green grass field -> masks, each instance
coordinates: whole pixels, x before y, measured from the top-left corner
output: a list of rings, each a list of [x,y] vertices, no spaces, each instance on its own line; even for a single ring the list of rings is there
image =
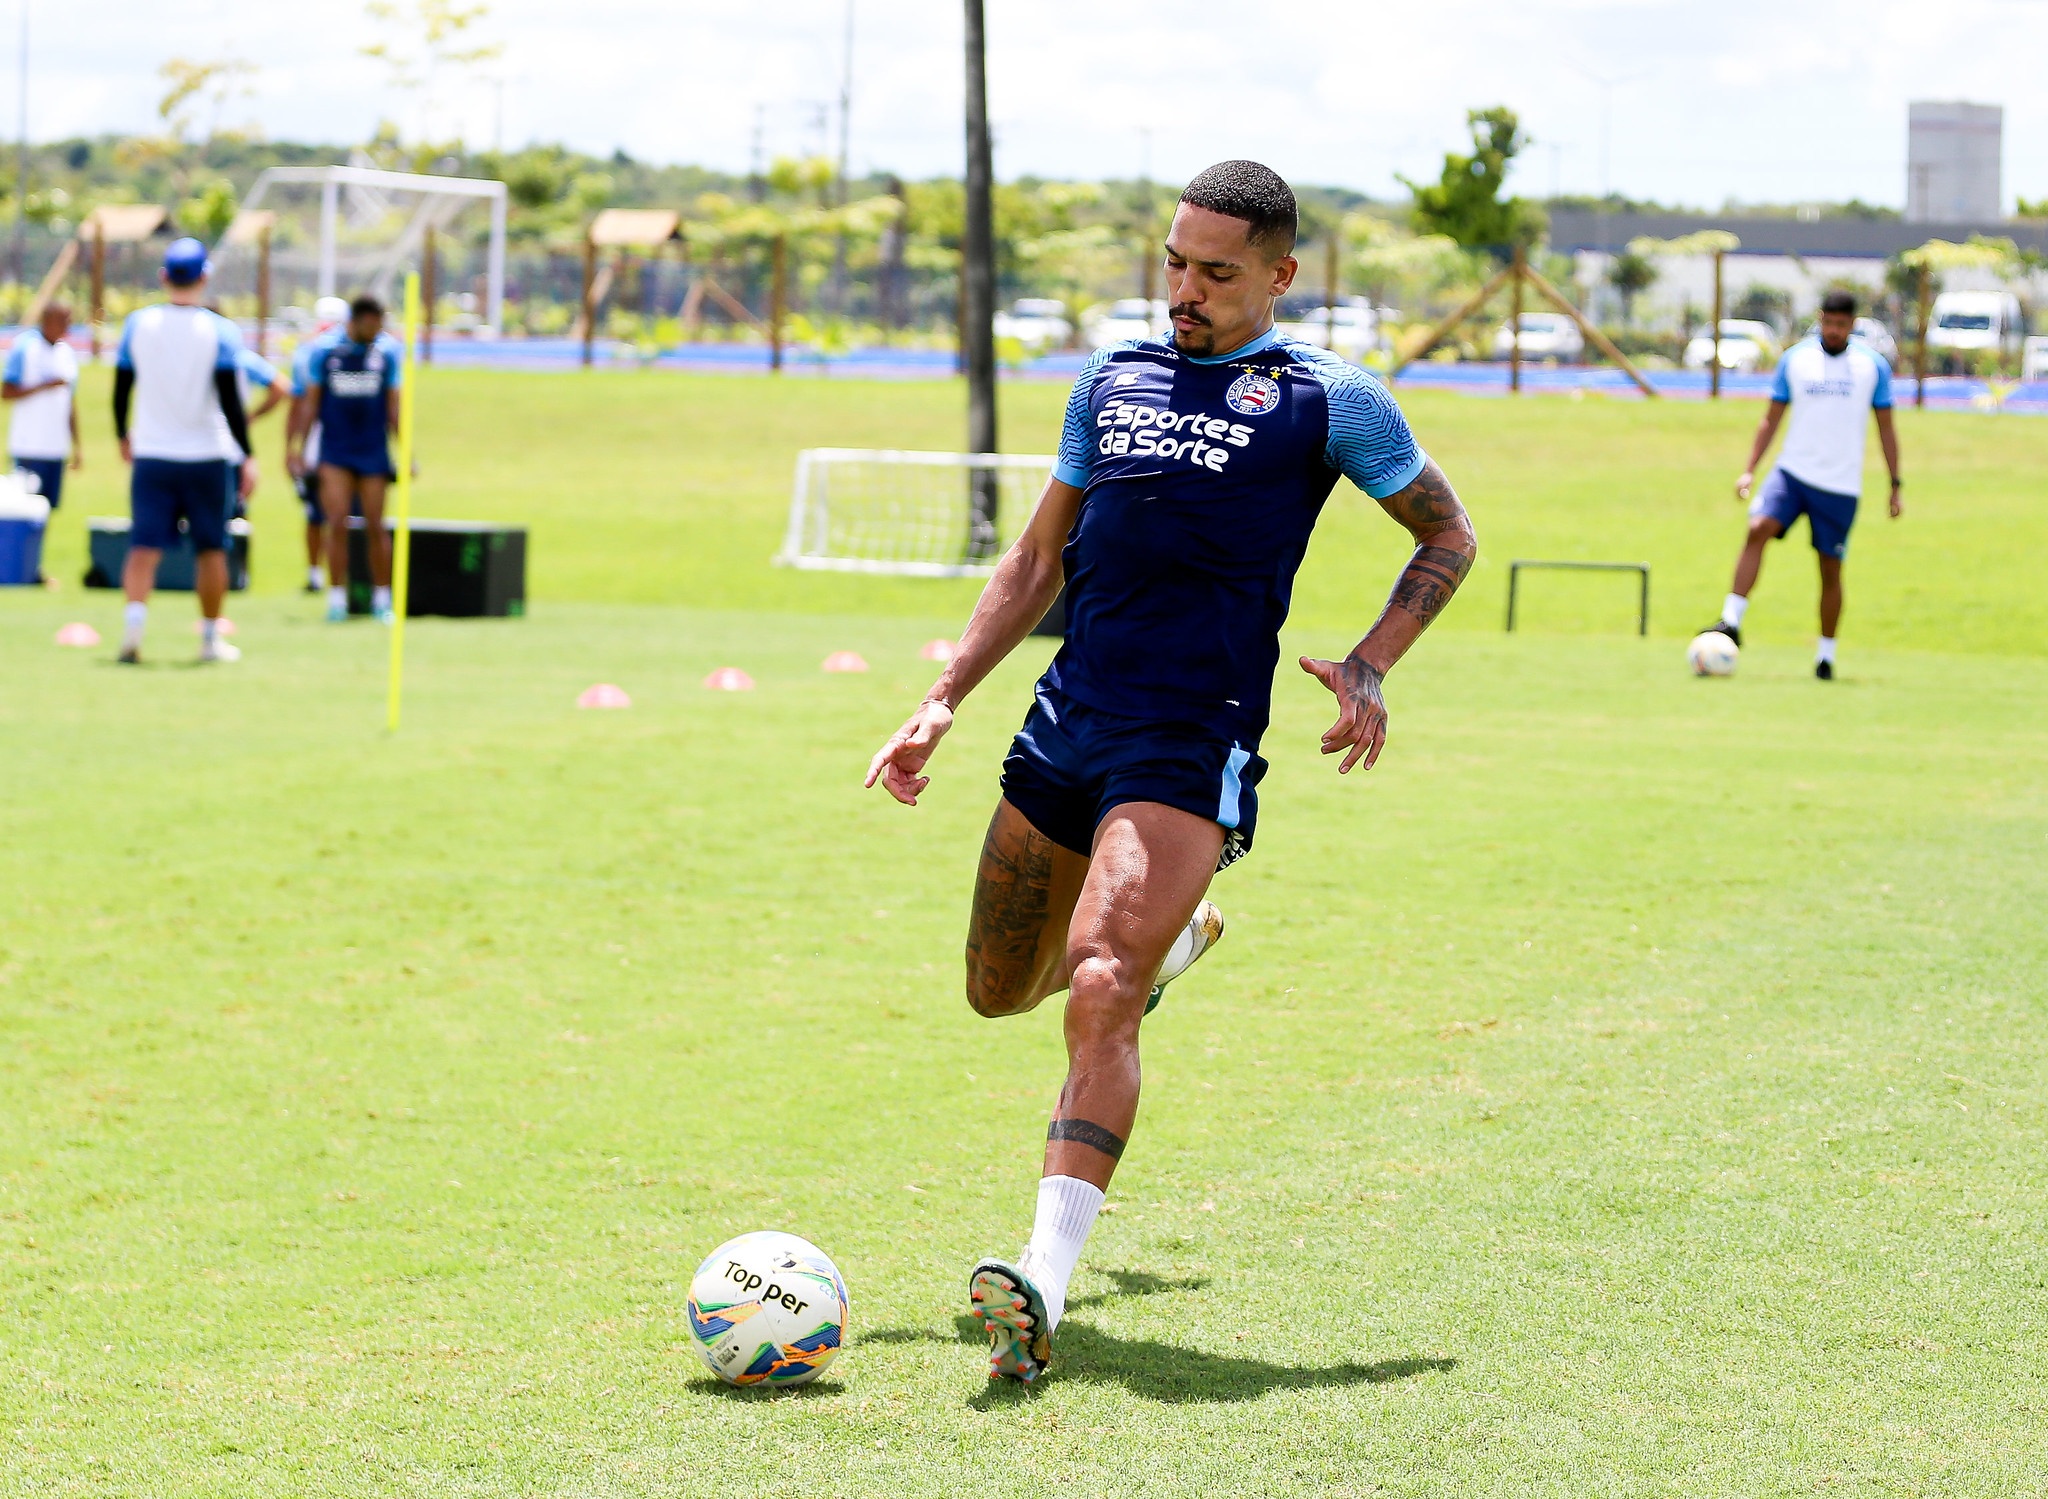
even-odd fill
[[[1141,1123],[1082,1270],[1054,1378],[1030,1393],[988,1389],[959,1319],[966,1266],[1021,1242],[1061,1054],[1056,1014],[981,1022],[957,996],[965,901],[1000,754],[1048,647],[1034,640],[972,702],[914,813],[858,788],[867,757],[928,683],[919,643],[957,628],[973,586],[797,576],[768,568],[798,444],[951,445],[959,397],[941,387],[447,373],[425,384],[423,512],[523,519],[534,527],[533,613],[521,622],[414,622],[406,729],[382,733],[384,635],[294,596],[295,519],[274,486],[257,511],[259,595],[235,600],[242,664],[191,669],[188,598],[162,600],[145,671],[49,644],[67,618],[116,628],[117,602],[78,590],[80,516],[119,509],[111,454],[96,448],[52,549],[66,591],[2,597],[0,924],[0,1493],[39,1496],[612,1496],[725,1494],[2046,1495],[2048,827],[2048,608],[2038,584],[2048,424],[1905,414],[1912,514],[1857,534],[1841,682],[1807,676],[1811,569],[1800,545],[1774,555],[1738,678],[1691,680],[1676,642],[1713,611],[1739,526],[1725,486],[1757,408],[1414,397],[1405,404],[1477,514],[1486,560],[1464,597],[1391,682],[1394,737],[1378,771],[1341,782],[1314,753],[1321,690],[1282,673],[1256,855],[1217,881],[1231,934],[1148,1021]],[[724,1391],[690,1354],[680,1306],[697,1259],[744,1227],[793,1228],[832,1251],[853,1288],[852,1344],[820,1384],[778,1398]],[[1335,501],[1304,578],[1290,649],[1348,647],[1391,581],[1398,538],[1357,495]],[[1498,632],[1506,559],[1516,555],[1643,558],[1658,569],[1653,637],[1638,642],[1620,592],[1552,579],[1521,636]],[[1009,391],[1009,446],[1049,444],[1062,392]],[[602,679],[634,693],[629,713],[577,713],[574,693]],[[723,663],[753,672],[751,695],[699,687]],[[818,673],[839,647],[875,663],[866,677]]]

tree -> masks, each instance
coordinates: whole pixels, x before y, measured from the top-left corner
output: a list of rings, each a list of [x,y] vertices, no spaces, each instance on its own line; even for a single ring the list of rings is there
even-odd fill
[[[1633,321],[1633,304],[1636,296],[1654,284],[1658,278],[1657,269],[1651,260],[1631,247],[1613,259],[1607,273],[1607,280],[1621,296],[1624,326],[1631,326]]]
[[[157,110],[166,138],[181,143],[187,142],[197,104],[211,104],[211,113],[207,127],[207,139],[219,133],[220,115],[229,99],[249,92],[246,80],[258,71],[253,64],[235,58],[199,62],[174,57],[157,70],[167,86]]]
[[[1541,238],[1545,223],[1540,207],[1521,198],[1501,198],[1510,164],[1528,142],[1513,111],[1504,106],[1467,112],[1474,147],[1470,154],[1447,152],[1438,184],[1427,185],[1400,178],[1415,196],[1411,219],[1417,234],[1446,236],[1464,248],[1501,254],[1516,247],[1525,248]]]
[[[448,71],[467,69],[502,54],[502,44],[476,44],[467,34],[489,15],[489,4],[481,3],[463,7],[450,0],[368,0],[365,12],[387,32],[385,38],[359,49],[361,54],[384,63],[389,70],[391,87],[415,95],[419,102],[418,128],[423,139],[433,137],[437,87]]]

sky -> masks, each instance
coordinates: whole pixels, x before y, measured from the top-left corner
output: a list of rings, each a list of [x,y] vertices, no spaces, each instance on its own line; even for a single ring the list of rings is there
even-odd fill
[[[1434,178],[1445,152],[1466,142],[1465,111],[1502,103],[1518,111],[1532,139],[1511,185],[1525,195],[1604,191],[1714,208],[1726,201],[1903,203],[1907,100],[1960,99],[2005,105],[2005,196],[2048,197],[2048,94],[2018,60],[2048,57],[2048,0],[1325,0],[1201,7],[1150,0],[985,0],[998,176],[1185,178],[1217,158],[1254,156],[1292,179],[1399,196],[1398,175]],[[34,139],[152,129],[164,60],[238,57],[256,66],[248,96],[227,101],[221,122],[289,140],[363,140],[382,117],[482,146],[557,140],[585,150],[745,171],[759,139],[767,156],[835,153],[848,0],[493,0],[474,34],[504,48],[499,59],[442,74],[429,92],[398,90],[360,48],[380,34],[360,0],[29,0],[28,130]],[[957,0],[854,0],[850,164],[919,178],[960,171],[962,8]],[[19,0],[0,0],[0,129],[16,129]]]

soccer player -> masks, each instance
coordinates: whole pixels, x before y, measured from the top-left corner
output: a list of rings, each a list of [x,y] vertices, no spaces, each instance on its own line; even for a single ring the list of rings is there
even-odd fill
[[[58,300],[45,305],[36,329],[23,329],[10,348],[0,378],[0,399],[13,405],[8,444],[15,468],[34,474],[40,492],[54,510],[61,503],[66,463],[75,470],[83,464],[74,397],[79,372],[76,355],[66,340],[71,317],[67,305]]]
[[[1344,772],[1376,762],[1388,728],[1381,681],[1458,589],[1477,552],[1473,528],[1444,475],[1418,448],[1399,409],[1380,383],[1331,353],[1277,332],[1273,307],[1295,278],[1296,201],[1285,181],[1257,162],[1227,161],[1201,172],[1183,192],[1165,245],[1172,334],[1115,344],[1091,356],[1070,396],[1057,466],[1026,526],[982,593],[955,655],[917,710],[874,757],[866,779],[910,806],[929,783],[926,769],[962,701],[1027,634],[1066,582],[1067,634],[1004,761],[1000,796],[981,855],[966,944],[966,998],[982,1017],[1019,1016],[1064,989],[1068,1071],[1048,1133],[1033,1232],[1018,1260],[985,1259],[970,1273],[970,1307],[991,1338],[991,1376],[1031,1381],[1046,1368],[1071,1276],[1133,1127],[1139,1095],[1139,1026],[1169,984],[1222,936],[1223,917],[1205,896],[1213,874],[1250,850],[1264,760],[1258,755],[1292,585],[1320,509],[1341,475],[1369,493],[1418,543],[1375,625],[1343,660],[1299,659],[1336,698],[1337,717],[1320,742]]]
[[[1890,475],[1889,515],[1896,520],[1902,513],[1900,461],[1888,362],[1866,343],[1852,339],[1857,303],[1849,292],[1833,291],[1822,299],[1818,336],[1797,342],[1779,361],[1769,404],[1755,435],[1749,460],[1735,487],[1737,499],[1750,502],[1755,472],[1790,407],[1791,423],[1776,466],[1750,507],[1748,532],[1720,618],[1711,628],[1740,643],[1740,628],[1769,542],[1783,536],[1802,514],[1807,517],[1820,574],[1819,629],[1814,673],[1821,680],[1833,680],[1843,598],[1841,576],[1849,534],[1856,516],[1864,468],[1866,411],[1874,412],[1880,444]]]
[[[238,381],[240,337],[235,325],[202,305],[209,266],[205,248],[197,239],[181,238],[168,246],[160,273],[168,301],[137,310],[126,319],[117,353],[113,407],[123,459],[132,464],[130,547],[124,571],[126,604],[120,661],[138,664],[150,596],[162,550],[177,545],[179,520],[185,522],[196,556],[196,582],[202,617],[201,661],[224,662],[238,660],[241,652],[219,635],[219,619],[228,581],[225,551],[232,499],[248,500],[260,475],[255,457],[246,455],[237,465],[225,457],[220,424],[241,454],[253,453]]]
[[[316,411],[305,409],[310,403],[295,403],[287,418],[287,468],[306,513],[307,578],[303,591],[317,594],[323,587],[321,564],[325,549],[326,530],[317,474],[320,431]],[[342,298],[330,295],[319,298],[314,305],[315,335],[298,349],[291,364],[291,390],[295,396],[310,386],[305,365],[320,336],[343,324],[349,316],[349,304]]]
[[[360,502],[373,585],[373,613],[382,622],[391,623],[390,546],[382,523],[387,484],[395,475],[388,438],[398,425],[403,352],[397,340],[383,330],[384,308],[376,298],[366,294],[353,299],[347,325],[312,342],[299,364],[295,393],[298,399],[290,430],[304,435],[317,417],[321,436],[316,469],[327,534],[329,622],[347,620],[348,521],[353,504]],[[305,468],[303,450],[296,461]]]

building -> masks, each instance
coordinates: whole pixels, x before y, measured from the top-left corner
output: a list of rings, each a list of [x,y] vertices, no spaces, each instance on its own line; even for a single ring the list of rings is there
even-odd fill
[[[1918,224],[1944,224],[1998,220],[2002,212],[2002,107],[1961,102],[1922,102],[1910,103],[1905,220]]]

